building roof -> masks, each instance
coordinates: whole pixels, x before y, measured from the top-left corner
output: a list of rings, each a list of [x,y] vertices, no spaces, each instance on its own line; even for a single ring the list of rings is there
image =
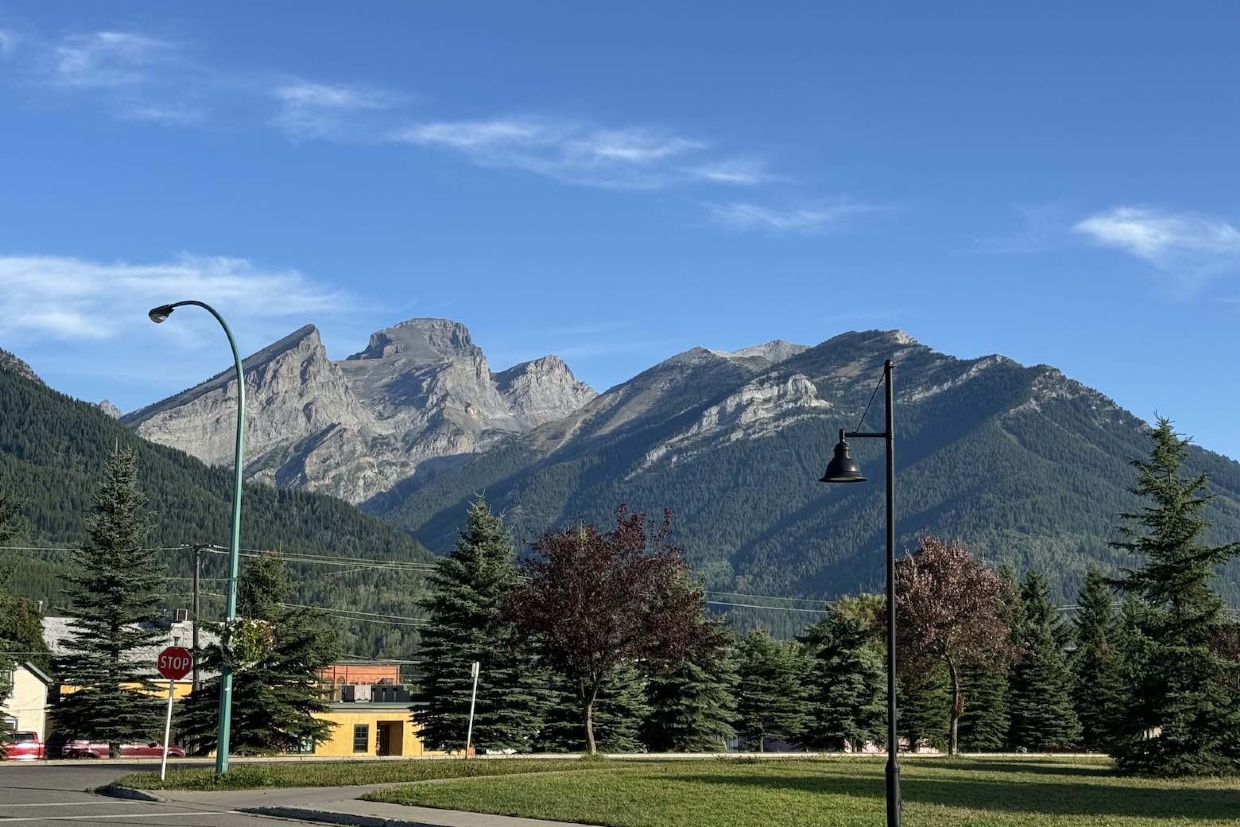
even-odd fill
[[[147,629],[157,629],[165,633],[165,639],[157,644],[141,648],[131,655],[132,662],[149,664],[151,676],[157,675],[156,662],[159,653],[168,646],[177,645],[189,648],[191,644],[193,623],[189,621],[169,621],[163,622],[137,624]],[[67,645],[76,635],[73,617],[43,617],[43,640],[53,656],[61,656],[67,653]],[[199,628],[199,641],[200,649],[216,643],[219,637],[205,628]]]
[[[33,664],[29,662],[25,662],[19,665],[30,673],[44,684],[50,686],[52,682],[49,676],[48,676]]]

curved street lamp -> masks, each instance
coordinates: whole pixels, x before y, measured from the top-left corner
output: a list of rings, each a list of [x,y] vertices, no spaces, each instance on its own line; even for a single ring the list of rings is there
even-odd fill
[[[224,330],[234,356],[238,393],[238,405],[235,447],[232,522],[227,586],[226,621],[230,622],[236,619],[237,585],[239,569],[239,546],[241,507],[243,484],[243,458],[245,403],[245,385],[242,359],[231,331],[222,316],[211,305],[195,300],[187,300],[153,308],[148,315],[153,323],[162,324],[177,307],[191,305],[201,307],[214,316]],[[218,775],[228,770],[230,744],[232,678],[232,667],[226,658],[221,669],[221,685],[219,707],[219,719],[215,769]]]
[[[883,379],[885,386],[885,428],[883,432],[851,432],[839,431],[839,440],[834,449],[834,455],[820,481],[826,483],[856,483],[866,481],[858,465],[851,457],[847,438],[884,438],[886,449],[886,537],[887,541],[886,576],[888,711],[888,737],[886,775],[887,827],[899,827],[901,810],[897,730],[896,669],[895,548],[894,461],[894,397],[892,379],[894,364],[889,358],[884,365]]]

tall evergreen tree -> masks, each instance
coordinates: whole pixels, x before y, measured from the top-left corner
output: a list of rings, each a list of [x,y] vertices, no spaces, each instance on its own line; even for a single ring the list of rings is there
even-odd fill
[[[651,709],[644,728],[644,740],[651,750],[657,752],[711,752],[724,750],[728,740],[735,735],[736,705],[735,694],[737,678],[735,661],[732,654],[732,636],[722,622],[702,611],[690,650],[683,660],[668,670],[654,674],[647,683],[647,699]]]
[[[1059,628],[1062,623],[1051,604],[1046,582],[1035,570],[1029,570],[1021,587],[1020,602],[1021,611],[1016,632],[1018,655],[1011,674],[1010,710],[1011,722],[1009,739],[1013,746],[1034,751],[1064,750],[1076,745],[1080,736],[1080,728],[1072,700],[1072,678],[1064,655],[1057,642],[1062,633]]]
[[[10,677],[13,669],[21,658],[14,653],[22,651],[15,635],[5,628],[5,622],[8,614],[5,610],[15,599],[6,591],[11,572],[0,572],[0,699],[7,699],[13,690]],[[0,545],[5,544],[17,535],[20,513],[17,500],[5,487],[3,478],[0,476]],[[6,718],[0,718],[0,758],[5,754],[6,737],[9,733],[10,729]]]
[[[235,754],[267,754],[302,750],[329,739],[333,723],[314,716],[329,711],[320,683],[322,670],[337,660],[340,654],[339,635],[320,611],[288,606],[290,586],[282,557],[272,552],[249,560],[238,583],[238,610],[241,621],[228,628],[219,627],[225,636],[224,645],[208,646],[203,661],[204,671],[219,671],[226,653],[234,662],[230,746]],[[186,700],[180,730],[196,752],[208,752],[217,746],[220,677],[208,679]]]
[[[868,741],[881,741],[886,719],[886,682],[883,654],[876,636],[873,619],[844,611],[837,604],[830,608],[826,617],[807,631],[801,640],[810,659],[808,678],[810,709],[810,720],[800,740],[808,748],[830,750],[859,749]]]
[[[74,570],[66,578],[65,590],[72,606],[74,633],[54,667],[62,684],[77,689],[63,696],[55,717],[70,736],[108,743],[110,754],[115,758],[122,743],[144,740],[159,731],[161,703],[154,691],[152,654],[166,639],[166,632],[152,623],[158,618],[158,596],[163,590],[161,568],[153,550],[143,548],[148,528],[145,497],[140,489],[134,452],[121,448],[111,455],[88,520],[88,542],[74,553]]]
[[[942,661],[931,661],[927,667],[921,671],[901,669],[898,674],[897,696],[898,706],[897,733],[914,751],[923,743],[937,749],[945,749],[949,739],[950,724],[951,688],[946,666]]]
[[[1153,445],[1149,461],[1134,461],[1138,479],[1132,491],[1149,503],[1138,513],[1125,514],[1124,541],[1114,545],[1137,556],[1143,564],[1124,572],[1120,586],[1145,605],[1136,620],[1147,643],[1146,659],[1125,718],[1127,732],[1113,753],[1121,770],[1172,776],[1240,772],[1240,702],[1228,691],[1238,665],[1216,646],[1226,622],[1222,602],[1211,585],[1217,567],[1240,553],[1240,542],[1211,547],[1203,543],[1210,526],[1203,511],[1210,499],[1205,475],[1185,479],[1180,472],[1190,444],[1174,432],[1171,422],[1163,417],[1152,432]]]
[[[766,738],[793,742],[799,738],[809,722],[805,677],[806,665],[796,644],[775,641],[764,628],[749,633],[742,641],[738,652],[737,730],[764,751]]]
[[[1006,745],[1010,722],[1008,707],[1009,675],[1009,665],[1004,661],[967,665],[962,671],[964,684],[970,688],[969,700],[959,721],[959,739],[961,750],[968,752],[1000,751]]]
[[[641,751],[644,747],[641,735],[643,724],[651,710],[646,697],[648,681],[632,663],[622,663],[615,667],[600,687],[594,710],[593,723],[597,750],[606,753],[629,753]],[[554,675],[551,681],[552,704],[545,714],[545,724],[535,740],[536,749],[546,752],[582,752],[589,748],[581,724],[581,692],[562,675]]]
[[[1112,747],[1122,719],[1125,690],[1121,656],[1118,646],[1120,634],[1119,620],[1112,604],[1114,595],[1105,578],[1097,568],[1090,568],[1078,599],[1079,610],[1074,622],[1076,647],[1071,660],[1076,708],[1082,731],[1081,743],[1088,750],[1107,751]]]
[[[528,751],[542,724],[542,716],[547,703],[546,678],[529,654],[517,645],[512,625],[503,612],[517,579],[514,545],[501,519],[479,498],[472,504],[454,551],[440,559],[430,580],[433,592],[422,604],[430,616],[423,630],[419,656],[420,682],[415,696],[414,717],[423,725],[422,737],[430,749],[461,750],[465,746],[472,689],[471,664],[478,661],[480,670],[473,728],[473,745],[483,749]]]

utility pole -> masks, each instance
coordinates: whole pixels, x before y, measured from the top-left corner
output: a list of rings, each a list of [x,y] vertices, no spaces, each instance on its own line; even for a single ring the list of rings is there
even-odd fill
[[[199,643],[199,611],[201,567],[201,558],[203,546],[197,544],[193,546],[194,558],[192,609],[192,655],[193,659],[192,682],[192,692],[197,693],[200,687],[200,669],[199,662],[200,658]]]

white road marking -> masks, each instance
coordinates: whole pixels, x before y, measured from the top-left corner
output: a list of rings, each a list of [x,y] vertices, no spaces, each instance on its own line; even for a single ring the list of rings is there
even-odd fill
[[[122,800],[110,801],[102,801],[66,802],[48,803],[44,804],[38,803],[7,804],[3,805],[4,809],[20,807],[61,807],[111,805],[117,805],[132,804],[135,802]]]
[[[21,822],[48,821],[61,821],[95,819],[114,819],[123,818],[128,819],[185,816],[240,815],[238,811],[207,811],[195,812],[173,811],[164,811],[155,813],[111,814],[27,817],[7,818],[0,817],[0,825]]]

